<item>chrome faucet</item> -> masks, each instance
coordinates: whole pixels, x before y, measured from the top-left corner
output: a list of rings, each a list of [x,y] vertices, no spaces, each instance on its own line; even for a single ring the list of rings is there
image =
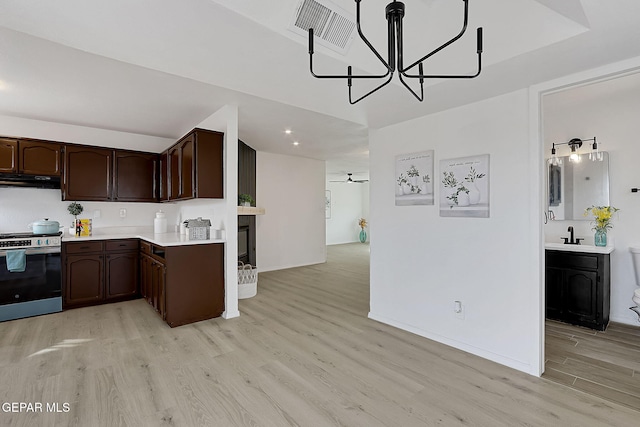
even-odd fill
[[[568,229],[568,230],[570,233],[570,244],[574,244],[574,230],[573,226],[569,226]]]

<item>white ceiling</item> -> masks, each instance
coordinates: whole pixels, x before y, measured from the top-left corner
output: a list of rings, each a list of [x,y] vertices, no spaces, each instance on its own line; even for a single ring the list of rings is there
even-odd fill
[[[469,32],[462,39],[424,65],[426,71],[464,73],[475,69],[475,27],[484,26],[484,70],[478,79],[429,82],[424,103],[419,103],[402,87],[393,83],[355,106],[348,104],[346,82],[313,79],[308,70],[307,40],[286,30],[300,0],[55,0],[1,0],[0,5],[0,114],[173,138],[177,139],[225,104],[238,105],[240,138],[258,150],[325,159],[330,177],[353,171],[356,179],[368,177],[368,129],[382,127],[504,93],[581,70],[640,55],[640,2],[636,0],[470,0]],[[405,31],[405,57],[415,60],[457,33],[461,27],[463,3],[449,0],[406,0]],[[359,72],[379,72],[380,65],[357,37],[346,57],[317,45],[314,60],[320,73],[343,73],[350,64]],[[386,51],[384,7],[388,0],[362,1],[362,28],[368,38],[381,51]],[[333,0],[344,9],[355,15],[355,3],[349,0]],[[357,81],[353,92],[362,94],[368,85]],[[284,135],[287,128],[294,130],[291,135]]]

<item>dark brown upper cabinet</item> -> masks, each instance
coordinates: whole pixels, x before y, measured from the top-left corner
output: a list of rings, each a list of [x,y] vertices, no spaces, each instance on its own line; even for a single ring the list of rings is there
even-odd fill
[[[66,145],[64,155],[64,177],[62,185],[62,200],[109,201],[112,195],[112,179],[111,175],[114,150],[94,147]]]
[[[158,155],[150,153],[116,150],[114,155],[113,184],[113,201],[130,202],[157,202],[159,189],[158,182]]]
[[[62,153],[62,144],[53,142],[29,140],[19,140],[19,153],[18,157],[19,161],[19,169],[20,173],[34,175],[61,176],[62,165],[61,161]]]
[[[0,138],[0,173],[16,173],[32,175],[60,176],[62,163],[61,160],[62,144],[47,141]]]
[[[18,141],[16,140],[4,138],[0,138],[0,173],[17,173],[18,169]]]
[[[199,198],[224,198],[224,193],[223,185],[224,181],[223,156],[223,133],[200,129],[195,129],[181,139],[167,151],[168,163],[168,200],[177,200]]]

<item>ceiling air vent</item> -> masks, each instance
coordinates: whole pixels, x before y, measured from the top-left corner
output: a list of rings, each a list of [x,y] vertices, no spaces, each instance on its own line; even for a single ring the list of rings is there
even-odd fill
[[[290,30],[308,39],[308,32],[309,28],[313,28],[317,44],[327,47],[339,53],[346,54],[352,41],[356,27],[355,20],[353,16],[332,2],[324,0],[301,0],[298,6],[289,27]]]

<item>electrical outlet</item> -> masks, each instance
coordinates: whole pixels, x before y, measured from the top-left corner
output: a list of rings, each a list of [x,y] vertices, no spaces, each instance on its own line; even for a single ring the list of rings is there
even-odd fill
[[[456,318],[460,319],[464,319],[464,307],[461,301],[454,301],[454,313]]]
[[[94,210],[93,217],[95,219],[97,219],[101,217],[101,210]]]
[[[127,214],[126,209],[120,209],[120,216],[121,218],[125,218]]]

